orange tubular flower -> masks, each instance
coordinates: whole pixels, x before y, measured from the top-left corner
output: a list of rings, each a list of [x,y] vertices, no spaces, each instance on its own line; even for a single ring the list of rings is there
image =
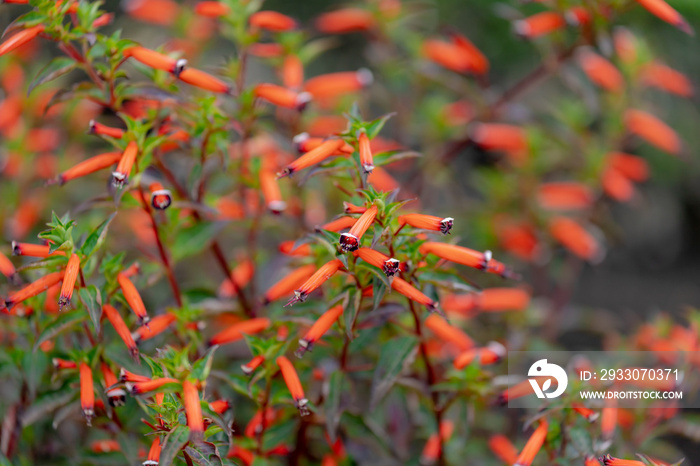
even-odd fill
[[[589,48],[582,48],[578,50],[577,57],[578,63],[591,81],[600,87],[611,92],[618,92],[622,90],[624,86],[624,78],[620,72],[611,62],[594,52]]]
[[[584,466],[600,466],[600,464],[597,459],[593,456],[592,455],[588,455],[587,457],[586,455],[584,462]]]
[[[491,251],[481,252],[460,246],[434,242],[426,242],[421,245],[419,249],[422,254],[433,254],[443,259],[471,267],[491,273],[500,275],[505,278],[517,278],[517,274],[498,261],[492,259]]]
[[[222,414],[228,410],[231,406],[228,400],[222,399],[221,400],[217,400],[209,403],[209,409],[218,414]]]
[[[95,453],[104,453],[117,452],[121,451],[118,441],[110,439],[103,439],[91,442],[91,451]]]
[[[344,212],[347,214],[362,214],[362,213],[366,212],[367,208],[363,206],[356,206],[348,202],[344,201],[343,204],[344,208]]]
[[[580,403],[573,403],[571,407],[579,414],[584,417],[587,421],[592,422],[596,421],[599,417],[599,413],[592,410]]]
[[[262,83],[255,86],[254,95],[259,98],[267,101],[279,107],[294,109],[300,111],[304,109],[308,103],[312,100],[312,96],[307,92],[299,93],[293,90],[273,84],[266,83]]]
[[[61,255],[65,255],[65,252],[61,251],[55,251],[50,254],[50,245],[40,245],[28,243],[22,243],[14,241],[12,243],[13,255],[44,258],[51,256]]]
[[[58,184],[62,185],[71,180],[85,176],[114,165],[120,161],[122,157],[122,153],[118,152],[110,152],[95,156],[81,162],[57,176],[57,180]]]
[[[622,27],[618,27],[614,30],[613,39],[613,43],[616,53],[620,59],[622,61],[628,64],[634,63],[637,59],[638,54],[637,50],[638,46],[635,36],[627,29]]]
[[[125,4],[125,11],[132,17],[145,22],[166,26],[170,25],[178,18],[180,7],[174,0],[128,0]]]
[[[359,149],[360,162],[363,168],[364,173],[367,174],[371,173],[374,168],[372,151],[370,145],[370,141],[368,137],[365,132],[362,132],[359,137],[358,145]]]
[[[541,207],[548,210],[576,210],[589,208],[594,203],[594,195],[591,189],[581,183],[571,182],[551,182],[540,185],[537,192],[537,200]]]
[[[478,50],[472,44],[473,50],[469,50],[465,48],[466,42],[455,43],[454,38],[452,43],[434,39],[428,39],[423,43],[422,50],[423,56],[436,63],[450,70],[460,73],[464,73],[471,72],[476,74],[480,74],[484,72],[484,68],[488,69],[488,63]],[[473,51],[479,52],[477,56]]]
[[[23,30],[15,34],[0,45],[0,56],[4,55],[16,49],[32,40],[42,33],[45,29],[45,25],[37,25]]]
[[[70,304],[75,285],[80,269],[80,258],[76,254],[72,254],[65,270],[60,296],[58,301],[59,305],[59,311]]]
[[[466,37],[460,34],[452,33],[450,36],[452,41],[461,51],[465,58],[467,58],[469,63],[467,70],[475,74],[485,74],[489,69],[490,65],[488,60],[482,52]]]
[[[318,230],[323,230],[335,232],[340,232],[340,231],[352,228],[354,226],[358,219],[351,217],[347,216],[343,216],[336,219],[321,226],[316,228],[318,232]]]
[[[375,250],[368,248],[360,248],[354,251],[353,250],[353,255],[372,265],[381,269],[387,277],[391,277],[397,274],[401,268],[401,263],[397,259],[391,258]]]
[[[539,452],[545,441],[548,427],[547,420],[542,420],[537,428],[531,436],[515,462],[514,466],[530,466],[538,452]]]
[[[615,429],[618,423],[618,409],[614,401],[610,402],[609,400],[603,408],[601,412],[601,432],[602,436],[605,440],[609,440],[613,437]]]
[[[91,418],[94,416],[95,412],[94,408],[95,404],[94,390],[92,374],[92,369],[84,362],[80,364],[80,390],[81,406],[88,425],[91,425]]]
[[[270,426],[276,417],[276,413],[274,409],[268,407],[264,413],[264,419],[263,416],[263,411],[258,410],[250,420],[246,426],[244,431],[244,435],[249,438],[253,438],[262,431],[263,423],[267,426]]]
[[[264,304],[267,304],[291,293],[299,287],[313,275],[316,269],[312,263],[298,268],[292,271],[268,289],[264,296]]]
[[[291,54],[286,56],[283,63],[281,75],[284,86],[290,89],[299,89],[302,87],[304,80],[304,71],[303,64],[297,54]]]
[[[282,198],[281,192],[275,173],[272,171],[264,168],[260,170],[259,175],[260,187],[268,209],[275,214],[279,214],[285,210],[287,206],[286,202]]]
[[[279,244],[278,250],[283,254],[291,256],[299,256],[303,257],[311,255],[311,247],[307,244],[301,244],[295,248],[295,241],[285,241]]]
[[[631,181],[616,169],[609,167],[604,170],[602,175],[601,182],[604,192],[609,196],[617,201],[624,202],[631,200],[635,194],[635,188]]]
[[[103,304],[103,312],[127,347],[128,347],[133,358],[137,361],[139,352],[135,342],[126,324],[117,310],[109,304]]]
[[[247,364],[241,365],[241,369],[243,370],[244,374],[249,375],[257,369],[265,360],[264,356],[258,355],[251,359]]]
[[[621,459],[619,458],[615,458],[608,454],[598,460],[602,461],[604,466],[644,466],[647,464],[641,461]]]
[[[234,458],[238,459],[246,466],[250,466],[255,460],[255,454],[249,450],[242,447],[238,445],[234,445],[229,451],[226,458]]]
[[[152,207],[157,210],[164,210],[170,206],[172,202],[172,196],[170,191],[164,188],[162,184],[157,182],[152,182],[149,187],[151,194],[151,198],[150,202]]]
[[[549,34],[554,31],[562,29],[566,26],[566,22],[565,17],[558,13],[552,12],[542,12],[521,20],[515,21],[513,27],[515,32],[518,36],[529,39],[537,38]]]
[[[343,308],[342,303],[333,307],[320,316],[308,331],[303,338],[299,340],[299,347],[296,353],[295,353],[297,357],[302,357],[306,351],[310,351],[314,343],[322,337],[326,333],[336,320],[340,317],[343,312]]]
[[[474,341],[465,333],[460,329],[451,325],[443,318],[432,313],[425,321],[425,326],[431,330],[439,339],[445,342],[449,342],[453,344],[463,351],[471,349],[475,346]]]
[[[274,11],[259,11],[250,16],[249,23],[252,28],[259,28],[277,32],[288,31],[296,28],[297,24],[295,20],[281,13]]]
[[[644,85],[655,87],[661,90],[684,97],[692,97],[694,93],[693,85],[685,75],[667,66],[657,62],[652,62],[645,65],[641,71],[641,81]]]
[[[362,237],[374,221],[378,212],[378,206],[374,205],[361,215],[351,228],[349,232],[341,234],[339,242],[341,249],[345,252],[350,252],[359,248]]]
[[[194,12],[198,15],[211,18],[216,18],[228,15],[231,9],[225,4],[219,1],[200,1],[195,5]]]
[[[111,407],[122,406],[126,403],[126,393],[123,389],[118,387],[114,388],[110,388],[117,384],[118,380],[116,376],[109,366],[105,362],[101,362],[101,371],[103,376],[105,388],[109,403]]]
[[[271,321],[267,318],[255,318],[244,321],[238,322],[223,330],[212,337],[209,341],[210,346],[230,343],[242,339],[244,334],[255,334],[263,331],[270,327]]]
[[[488,443],[490,449],[500,460],[509,465],[513,464],[517,461],[518,451],[509,439],[503,435],[498,434],[490,437]]]
[[[200,70],[192,68],[186,68],[181,71],[178,77],[182,81],[186,83],[202,89],[217,93],[231,93],[231,87],[227,84],[212,75]]]
[[[608,165],[618,171],[626,177],[633,181],[640,182],[647,180],[649,175],[649,170],[647,162],[643,158],[636,156],[619,152],[615,152],[608,154]]]
[[[131,171],[138,154],[138,146],[135,141],[131,141],[123,152],[116,169],[112,174],[112,177],[114,186],[121,188],[126,182]]]
[[[122,273],[118,273],[117,280],[125,298],[130,307],[139,319],[139,325],[146,325],[150,320],[144,304],[138,291],[129,278]]]
[[[180,384],[179,380],[172,378],[162,377],[164,378],[150,379],[142,381],[130,382],[126,382],[127,389],[132,396],[140,395],[157,390],[168,384]]]
[[[569,218],[563,217],[555,217],[550,221],[549,230],[554,239],[556,240],[573,253],[582,259],[593,262],[599,260],[603,252],[597,240],[577,222]]]
[[[410,299],[428,307],[429,311],[441,312],[439,308],[439,303],[431,299],[409,283],[399,277],[394,277],[391,284],[393,290],[398,292]]]
[[[508,388],[499,394],[497,403],[503,406],[507,405],[509,401],[526,396],[533,395],[534,391],[528,379],[523,381]],[[541,384],[548,380],[552,380],[548,377],[534,377]]]
[[[439,432],[433,434],[428,438],[421,455],[421,464],[431,464],[437,461],[441,453],[440,449],[442,444],[446,443],[450,438],[454,430],[454,423],[449,420],[443,420],[440,424]]]
[[[493,151],[501,151],[518,156],[526,152],[528,147],[526,135],[523,129],[513,125],[494,123],[479,123],[474,125],[471,134],[472,140],[484,150]]]
[[[359,91],[371,85],[373,81],[373,74],[367,69],[363,68],[355,72],[340,72],[325,74],[309,79],[304,85],[304,90],[312,95],[314,99],[318,99],[331,98]]]
[[[153,317],[148,324],[140,327],[134,332],[132,334],[132,338],[137,342],[145,341],[155,337],[168,329],[169,326],[177,320],[177,317],[171,313],[167,313]]]
[[[332,155],[346,143],[341,139],[330,139],[320,145],[314,149],[304,154],[295,160],[290,164],[280,173],[276,176],[281,177],[291,176],[296,171],[312,166],[321,162]]]
[[[318,288],[342,268],[343,264],[340,260],[334,259],[321,266],[314,274],[301,285],[298,289],[294,290],[294,296],[288,302],[285,307],[295,304],[297,302],[301,302],[305,301],[309,294]]]
[[[119,128],[110,127],[102,124],[92,119],[89,123],[89,127],[88,134],[108,136],[117,139],[121,139],[124,134],[124,130]]]
[[[133,383],[138,382],[146,382],[151,381],[151,378],[133,373],[123,368],[120,371],[120,375],[119,382],[131,382]]]
[[[134,46],[124,50],[124,56],[133,58],[143,64],[155,69],[163,70],[178,76],[182,71],[186,65],[187,61],[183,59],[179,60],[172,58],[167,55],[139,46]]]
[[[302,153],[310,151],[316,148],[328,140],[322,137],[311,137],[307,132],[302,132],[293,137],[293,142],[298,153]],[[354,148],[345,142],[334,155],[350,155],[354,153]]]
[[[570,25],[575,26],[581,26],[589,24],[592,20],[592,16],[590,12],[583,7],[579,6],[574,6],[567,10],[564,15],[566,20]]]
[[[693,29],[681,15],[667,3],[663,0],[637,0],[637,2],[651,13],[666,22],[691,35],[693,34]]]
[[[487,346],[480,348],[475,348],[465,351],[455,358],[453,364],[456,369],[462,369],[472,363],[475,359],[478,360],[480,365],[486,365],[495,364],[501,361],[506,354],[506,350],[504,346],[497,342],[490,342]]]
[[[375,19],[370,11],[354,8],[347,8],[325,13],[320,15],[315,22],[316,28],[321,32],[328,34],[341,34],[353,32],[370,30],[375,27],[376,23]]]
[[[52,286],[57,284],[63,279],[64,273],[62,272],[53,272],[33,282],[21,289],[9,295],[5,301],[6,308],[10,309],[15,305],[22,302],[27,299],[37,295],[45,291]]]
[[[67,369],[73,369],[77,368],[77,364],[74,361],[66,360],[59,358],[53,358],[52,361],[53,368],[58,370]]]
[[[204,424],[198,390],[189,380],[185,380],[182,385],[183,387],[182,397],[186,413],[188,426],[190,429],[190,440],[197,444],[203,440],[204,428]]]
[[[114,14],[112,13],[105,13],[96,19],[93,23],[93,27],[98,28],[111,24],[114,18]]]
[[[0,271],[3,275],[9,279],[15,276],[16,270],[14,265],[8,257],[0,251]],[[13,250],[15,243],[13,241]]]
[[[157,466],[159,465],[161,450],[162,447],[160,437],[156,436],[153,441],[148,453],[147,458],[142,464],[145,466]]]
[[[296,407],[298,408],[302,416],[308,415],[309,411],[307,407],[308,401],[305,397],[303,388],[296,372],[296,371],[290,361],[285,356],[281,356],[276,359],[276,362],[280,369],[286,385],[295,402]]]
[[[453,226],[454,219],[451,217],[441,218],[433,216],[420,214],[406,214],[398,217],[399,226],[409,225],[416,228],[434,231],[439,231],[444,234],[449,234]]]
[[[625,113],[625,123],[628,131],[640,137],[652,145],[662,150],[675,155],[681,154],[682,146],[681,141],[676,132],[663,122],[654,116],[644,111],[633,109],[628,109]]]

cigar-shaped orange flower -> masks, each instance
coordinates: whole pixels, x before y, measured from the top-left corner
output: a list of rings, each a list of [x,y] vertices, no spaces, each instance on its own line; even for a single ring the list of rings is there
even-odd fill
[[[454,220],[452,217],[441,218],[435,216],[419,214],[406,214],[398,217],[399,226],[402,226],[407,224],[415,228],[424,229],[434,231],[438,231],[444,234],[449,234],[453,226]]]
[[[603,252],[601,247],[596,239],[582,226],[574,220],[566,217],[555,217],[550,221],[549,228],[552,237],[577,256],[585,260],[594,262],[600,259]]]
[[[339,259],[334,259],[321,266],[314,274],[301,285],[298,289],[294,290],[294,297],[291,298],[285,306],[289,306],[299,302],[305,301],[309,294],[318,288],[342,268],[343,268],[343,264]]]
[[[89,426],[91,424],[91,420],[95,413],[94,406],[95,408],[95,401],[93,381],[92,374],[92,370],[86,363],[82,362],[79,369],[80,379],[80,390],[81,408]]]
[[[591,22],[592,18],[591,12],[584,7],[580,6],[575,6],[570,8],[565,12],[564,16],[566,20],[570,25],[575,26],[580,26],[589,24]]]
[[[93,28],[98,28],[111,24],[114,18],[114,14],[112,13],[106,13],[95,19],[95,20],[92,24]]]
[[[56,181],[60,185],[62,185],[69,181],[94,173],[94,172],[108,168],[119,162],[122,157],[122,153],[118,152],[110,152],[108,153],[103,153],[85,160],[59,174]]]
[[[304,72],[303,63],[297,54],[290,54],[286,56],[282,65],[281,76],[284,87],[291,89],[297,90],[302,87],[304,80]]]
[[[264,412],[264,418],[262,410],[258,410],[250,420],[246,426],[244,431],[244,435],[249,438],[253,438],[262,431],[263,423],[267,426],[271,425],[275,419],[276,413],[274,409],[268,407]]]
[[[9,279],[14,277],[16,272],[16,268],[9,258],[4,254],[0,251],[0,271],[3,275]],[[14,241],[13,243],[13,251],[14,249]]]
[[[190,440],[196,443],[203,441],[204,427],[204,422],[202,414],[200,400],[198,391],[194,384],[188,380],[185,380],[182,385],[183,386],[182,397],[185,408],[185,412],[187,417],[187,422],[190,429]]]
[[[475,346],[474,341],[465,333],[460,329],[448,323],[444,318],[434,314],[431,314],[425,321],[425,326],[431,330],[442,342],[449,342],[453,344],[463,351],[469,350]]]
[[[155,436],[148,453],[146,460],[141,464],[144,466],[158,466],[160,461],[160,456],[162,447],[160,438],[159,436]]]
[[[296,407],[299,409],[301,415],[304,416],[309,414],[308,406],[308,401],[305,397],[303,388],[296,371],[289,359],[284,356],[281,356],[276,359],[276,363],[279,367],[286,385],[295,402]]]
[[[241,368],[245,375],[249,375],[253,373],[265,360],[264,356],[258,355],[251,359],[248,363],[241,365]]]
[[[206,17],[212,18],[216,18],[228,15],[230,11],[229,6],[222,2],[218,1],[199,1],[195,6],[194,10],[195,14]]]
[[[539,186],[537,192],[537,201],[542,208],[550,210],[576,210],[590,208],[594,201],[594,194],[590,188],[580,183],[574,182],[549,182]]]
[[[100,123],[92,119],[89,123],[89,134],[105,136],[111,137],[117,139],[121,139],[124,134],[124,130],[119,128],[110,127]]]
[[[658,118],[644,111],[634,109],[630,109],[625,112],[625,123],[629,132],[638,136],[650,144],[664,151],[675,155],[679,155],[682,149],[682,143],[676,132]]]
[[[338,218],[318,227],[317,226],[317,230],[323,230],[335,232],[340,232],[340,231],[352,228],[354,226],[358,219],[351,217],[347,216],[343,216]]]
[[[303,356],[306,351],[310,351],[314,343],[322,337],[330,328],[333,324],[343,313],[343,308],[342,303],[331,308],[319,317],[309,330],[306,333],[303,338],[299,340],[299,347],[296,353],[297,357]]]
[[[501,361],[506,354],[506,350],[504,346],[497,342],[490,342],[487,346],[478,348],[473,348],[463,352],[456,357],[453,364],[456,369],[462,369],[471,364],[474,360],[478,361],[480,365],[486,365],[495,364]]]
[[[622,62],[629,64],[633,63],[637,60],[638,54],[638,45],[636,37],[627,29],[623,27],[618,27],[614,30],[613,37],[613,44],[615,52]]]
[[[308,264],[292,271],[268,289],[264,295],[264,303],[267,304],[288,295],[298,288],[313,275],[317,268],[312,264]]]
[[[131,382],[126,382],[127,389],[131,395],[142,395],[159,389],[166,385],[173,384],[180,384],[179,380],[173,378],[163,377],[164,378],[149,379],[141,381]]]
[[[400,293],[413,301],[426,306],[430,311],[441,312],[439,308],[439,302],[434,301],[412,285],[399,277],[394,277],[391,284],[392,289]]]
[[[117,452],[122,451],[118,441],[110,439],[103,439],[101,440],[97,440],[91,443],[90,448],[92,452],[97,453],[106,453]]]
[[[103,312],[117,333],[126,345],[134,359],[138,359],[138,349],[136,344],[128,327],[119,313],[114,307],[109,304],[103,304]]]
[[[509,465],[513,464],[517,461],[518,451],[511,441],[506,436],[499,434],[490,436],[488,443],[490,449],[500,460]]]
[[[327,34],[341,34],[353,32],[370,30],[376,26],[376,20],[370,11],[356,8],[345,8],[319,15],[315,22],[316,29]]]
[[[281,13],[275,11],[271,11],[259,11],[250,16],[249,23],[252,28],[259,28],[277,32],[287,31],[296,28],[297,24],[295,20]]]
[[[664,21],[689,34],[693,35],[694,33],[692,28],[686,20],[672,7],[664,0],[637,0],[638,3],[652,14]]]
[[[580,48],[577,52],[576,58],[583,71],[593,83],[605,90],[612,92],[620,92],[624,87],[624,79],[621,73],[611,62],[594,52],[589,48]]]
[[[387,277],[391,277],[397,274],[402,267],[402,264],[397,259],[391,258],[375,250],[368,248],[360,248],[354,251],[353,250],[353,255],[372,265],[381,269]]]
[[[124,405],[126,401],[126,393],[121,387],[114,387],[119,381],[110,367],[105,362],[101,362],[101,366],[100,366],[103,377],[106,395],[107,395],[110,406],[115,407]]]
[[[317,76],[306,81],[303,87],[304,90],[312,95],[314,99],[321,99],[332,98],[352,93],[357,92],[371,85],[373,81],[373,75],[370,70],[363,68],[357,71],[331,73]]]
[[[50,254],[50,245],[41,245],[28,243],[24,243],[13,241],[12,244],[13,255],[44,258],[51,256],[61,255],[65,255],[65,252],[58,250]]]
[[[521,37],[531,39],[543,36],[566,27],[566,18],[560,14],[555,12],[547,11],[538,13],[521,20],[515,21],[513,25],[514,32]]]
[[[308,103],[312,100],[311,94],[304,92],[298,92],[278,85],[266,83],[262,83],[255,86],[254,91],[255,96],[277,106],[285,108],[295,109],[300,111],[304,109]]]
[[[308,244],[304,243],[299,245],[295,247],[295,241],[285,241],[279,244],[278,250],[283,254],[290,256],[299,256],[303,257],[311,255],[311,248]]]
[[[608,454],[600,458],[604,466],[644,466],[648,463],[641,462],[643,461],[622,459],[613,457],[609,454]]]
[[[502,151],[514,154],[521,154],[527,151],[527,140],[525,132],[522,128],[512,125],[496,123],[480,123],[474,125],[471,131],[471,139],[484,150]]]
[[[465,36],[457,33],[451,33],[450,37],[452,41],[462,52],[469,60],[469,71],[475,74],[485,74],[489,69],[490,65],[488,60],[484,54]]]
[[[443,259],[471,267],[491,273],[500,275],[504,277],[518,277],[515,273],[500,262],[492,259],[491,251],[481,252],[460,246],[434,242],[426,242],[421,245],[419,249],[422,254],[433,254]]]
[[[209,403],[209,409],[210,409],[218,414],[222,414],[228,410],[229,408],[230,410],[231,405],[229,401],[225,399],[221,399]]]
[[[293,137],[293,142],[298,153],[304,153],[313,150],[328,140],[323,137],[311,137],[307,132],[302,132]],[[332,155],[349,155],[354,153],[354,149],[349,143],[345,143]]]
[[[120,370],[120,374],[119,381],[122,382],[146,382],[151,380],[151,378],[133,373],[123,368]]]
[[[77,364],[73,361],[63,359],[59,358],[53,358],[52,361],[53,368],[58,370],[67,369],[73,369],[77,368]]]
[[[125,2],[124,9],[131,17],[146,22],[166,26],[170,25],[176,20],[180,10],[180,5],[173,0],[129,0]]]
[[[345,252],[350,252],[359,248],[362,237],[373,223],[378,212],[377,206],[373,205],[361,215],[351,228],[349,232],[341,234],[340,240],[339,240],[341,249]]]
[[[599,462],[594,456],[590,455],[589,455],[585,457],[584,462],[584,466],[601,466]]]
[[[237,459],[241,461],[244,466],[248,466],[252,465],[255,460],[256,456],[253,452],[238,445],[234,445],[228,452],[226,457],[232,459]]]
[[[150,184],[149,188],[151,195],[150,202],[152,207],[157,210],[164,210],[169,207],[172,203],[172,196],[170,191],[164,188],[162,184],[158,182],[154,182]]]
[[[449,420],[444,420],[440,423],[439,432],[432,434],[428,439],[423,449],[421,456],[421,464],[433,464],[438,460],[441,453],[441,445],[447,442],[453,434],[454,428],[454,423]]]
[[[127,146],[119,160],[116,170],[112,174],[113,184],[118,187],[122,187],[126,183],[135,161],[138,154],[138,146],[135,141],[131,141]]]
[[[184,69],[179,73],[178,78],[182,81],[193,86],[216,93],[231,93],[231,86],[210,74],[200,70],[188,67]]]
[[[59,304],[59,311],[70,304],[73,292],[78,275],[80,271],[80,259],[78,255],[72,253],[65,270],[61,291],[58,302]]]
[[[523,449],[520,453],[514,465],[515,466],[530,466],[537,454],[541,450],[547,435],[548,424],[546,420],[542,420],[529,439]]]
[[[609,196],[617,201],[624,202],[631,200],[635,194],[635,189],[633,183],[616,169],[610,167],[605,169],[602,175],[601,180],[603,191]]]
[[[0,45],[0,56],[4,55],[18,48],[34,39],[45,30],[45,26],[42,24],[27,28],[16,33]]]
[[[475,72],[475,64],[471,55],[457,44],[441,40],[429,39],[423,43],[421,51],[423,56],[445,68],[460,73]]]
[[[132,334],[133,339],[137,342],[145,341],[149,339],[153,338],[167,330],[178,318],[172,313],[166,313],[154,317],[149,321],[148,325],[144,325],[140,327],[134,332]]]
[[[249,45],[249,53],[255,56],[263,58],[273,58],[281,56],[285,52],[284,48],[280,44],[274,43],[257,43]]]
[[[361,214],[365,212],[366,212],[367,208],[363,206],[357,206],[345,201],[343,203],[344,208],[344,212],[347,214]]]
[[[618,423],[618,409],[615,401],[607,401],[601,412],[601,432],[603,439],[608,440],[612,438]]]
[[[292,175],[296,171],[306,168],[319,163],[323,161],[332,155],[342,147],[346,143],[341,139],[331,139],[326,141],[314,149],[304,154],[295,160],[285,168],[282,172],[277,175],[279,177],[284,177]]]
[[[213,336],[209,341],[210,346],[230,343],[242,339],[244,334],[250,335],[258,333],[263,331],[270,327],[271,321],[267,318],[254,318],[248,320],[235,323],[223,330]]]
[[[634,155],[618,152],[615,152],[608,154],[608,166],[615,169],[629,179],[637,182],[641,182],[647,180],[649,176],[649,168],[647,162],[642,158]]]
[[[260,170],[259,175],[260,187],[267,207],[269,211],[275,214],[279,214],[285,210],[287,206],[286,202],[283,199],[276,175],[274,171],[264,168]]]
[[[682,73],[658,62],[654,61],[645,65],[642,69],[640,75],[641,81],[644,85],[654,87],[663,91],[685,97],[692,97],[694,94],[694,89],[690,80]]]
[[[9,309],[15,305],[22,302],[27,299],[37,295],[45,291],[52,286],[57,284],[63,279],[64,273],[62,272],[55,272],[46,275],[43,277],[33,282],[21,289],[10,294],[5,300],[5,306]]]
[[[530,294],[525,290],[517,288],[491,288],[483,290],[479,293],[473,293],[461,295],[448,295],[442,301],[442,306],[447,313],[451,311],[462,314],[468,315],[472,312],[499,312],[511,310],[522,310],[526,309],[530,301]]]
[[[366,133],[362,132],[359,137],[359,142],[358,140],[360,162],[362,166],[364,173],[368,174],[371,173],[374,168],[372,150],[370,145],[370,141]]]
[[[131,309],[138,318],[140,326],[148,323],[150,319],[148,315],[144,304],[138,291],[128,276],[126,276],[122,273],[117,275],[117,281],[128,304]]]
[[[124,56],[133,58],[143,64],[152,68],[161,70],[178,75],[179,75],[186,65],[186,60],[178,60],[159,52],[139,46],[135,46],[124,49]]]
[[[592,422],[596,421],[601,414],[591,409],[580,403],[573,403],[571,407],[575,411],[586,419],[587,421]]]

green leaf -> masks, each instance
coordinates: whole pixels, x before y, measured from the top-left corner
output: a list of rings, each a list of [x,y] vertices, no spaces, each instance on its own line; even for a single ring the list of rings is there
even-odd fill
[[[223,464],[217,448],[213,443],[203,442],[196,449],[191,446],[187,446],[185,450],[193,461],[200,466],[222,466]]]
[[[219,346],[215,345],[208,350],[203,357],[196,361],[193,366],[190,377],[203,382],[207,379],[211,370],[212,363],[213,359],[213,355]]]
[[[375,277],[373,280],[373,311],[378,308],[388,289],[388,286],[384,282],[384,281]]]
[[[42,331],[34,346],[34,352],[42,344],[47,341],[84,320],[85,316],[85,311],[76,309],[71,311],[62,313]]]
[[[100,333],[101,326],[100,322],[102,313],[102,298],[99,289],[93,285],[90,286],[84,287],[79,290],[79,295],[80,299],[87,310],[93,324],[95,331],[95,335]]]
[[[343,313],[347,336],[351,341],[353,338],[353,330],[355,321],[360,307],[362,295],[361,290],[355,289],[350,289],[347,293],[343,301]]]
[[[50,61],[37,75],[29,85],[27,95],[28,95],[38,86],[53,80],[68,73],[76,68],[77,64],[73,59],[63,56],[59,56]]]
[[[105,240],[108,228],[117,213],[118,212],[114,212],[104,221],[94,230],[93,230],[85,241],[80,250],[81,254],[85,257],[85,260],[89,259],[95,251],[101,247]]]
[[[213,240],[216,236],[225,226],[225,222],[201,222],[187,228],[181,229],[176,236],[171,250],[174,260],[177,261],[185,257],[197,254],[206,248]]]
[[[417,338],[413,336],[405,336],[391,340],[382,347],[379,359],[373,377],[371,393],[370,409],[375,409],[376,405],[386,394],[393,385],[401,372],[405,366],[411,363],[416,350]]]
[[[372,139],[379,134],[385,124],[390,118],[397,113],[390,113],[372,121],[364,127],[367,132],[367,136]]]
[[[340,398],[342,391],[343,379],[344,373],[341,371],[336,371],[331,374],[329,382],[328,391],[324,405],[327,431],[332,443],[335,442],[337,429],[341,417],[342,411],[340,408]]]
[[[180,425],[170,432],[165,438],[164,445],[161,452],[159,466],[171,466],[175,458],[183,447],[188,441],[190,432],[188,427]]]

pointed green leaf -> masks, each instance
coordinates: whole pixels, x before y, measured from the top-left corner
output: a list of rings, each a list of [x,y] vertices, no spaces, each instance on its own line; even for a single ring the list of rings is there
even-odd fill
[[[81,309],[77,309],[71,311],[62,313],[51,323],[44,328],[34,345],[34,352],[42,344],[52,338],[76,325],[84,320],[86,316],[85,312]]]
[[[411,363],[417,347],[417,338],[413,336],[405,336],[391,340],[382,347],[379,359],[373,377],[371,393],[370,409],[374,409],[376,405],[386,394],[393,385],[405,366]]]
[[[326,426],[328,434],[332,442],[335,442],[337,429],[342,412],[340,408],[340,398],[342,391],[343,379],[344,373],[341,371],[334,371],[330,377],[326,399],[323,405],[325,412]]]
[[[117,213],[118,212],[114,212],[93,231],[90,234],[80,249],[81,255],[85,256],[85,260],[89,259],[95,251],[101,247],[105,240],[108,228]]]
[[[203,382],[208,378],[210,372],[213,359],[213,355],[219,346],[215,345],[208,350],[202,357],[193,364],[192,372],[190,373],[190,377]]]
[[[174,460],[184,445],[188,442],[190,431],[188,427],[180,425],[170,432],[165,438],[164,445],[161,452],[159,466],[171,466]]]
[[[73,59],[63,56],[59,56],[50,61],[37,75],[28,87],[28,96],[33,90],[33,89],[40,85],[48,82],[68,73],[76,68],[77,64]]]
[[[100,322],[102,313],[102,298],[99,289],[93,285],[90,286],[84,287],[79,290],[79,295],[80,299],[87,310],[93,324],[95,331],[95,335],[100,333],[101,326]]]

